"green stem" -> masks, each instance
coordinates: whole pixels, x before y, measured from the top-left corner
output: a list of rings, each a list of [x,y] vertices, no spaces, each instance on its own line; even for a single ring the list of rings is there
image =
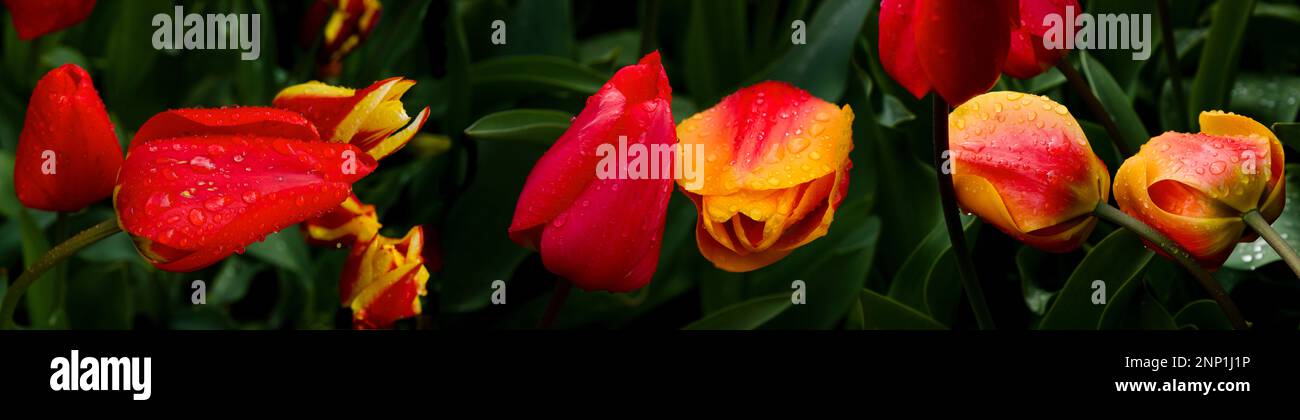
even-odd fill
[[[31,285],[45,272],[56,266],[60,262],[86,247],[110,236],[121,230],[115,218],[104,221],[81,232],[53,248],[29,266],[14,282],[9,288],[0,307],[0,329],[13,329],[13,316],[20,298]]]
[[[961,282],[976,318],[977,324],[981,330],[996,329],[986,302],[965,239],[964,232],[957,210],[956,198],[951,175],[943,170],[945,157],[943,156],[948,149],[948,118],[949,108],[945,100],[935,94],[933,98],[933,131],[934,161],[938,182],[942,211],[954,254],[957,259]]]
[[[1190,254],[1170,239],[1149,226],[1116,208],[1104,202],[1099,202],[1093,213],[1100,218],[1112,222],[1137,234],[1151,243],[1155,244],[1193,275],[1210,296],[1221,308],[1235,329],[1248,329],[1248,324],[1234,303],[1216,279],[1195,261]]]
[[[644,56],[657,49],[657,23],[660,6],[660,0],[644,0],[643,18],[639,44],[639,56]]]
[[[1300,256],[1296,252],[1264,218],[1257,210],[1251,210],[1243,215],[1243,221],[1248,225],[1264,239],[1285,262],[1300,279]]]
[[[1122,157],[1132,156],[1133,152],[1128,146],[1129,144],[1108,111],[1104,107],[1088,85],[1084,76],[1066,59],[1062,59],[1056,66],[1062,72],[1075,92],[1080,95],[1093,114],[1102,124],[1111,138],[1111,142],[1121,154]]]

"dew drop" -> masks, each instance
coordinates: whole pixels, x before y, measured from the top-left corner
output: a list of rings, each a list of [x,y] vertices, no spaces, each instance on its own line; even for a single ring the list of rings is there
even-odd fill
[[[188,217],[190,223],[196,226],[202,225],[205,221],[206,217],[203,211],[199,209],[195,208],[190,210]]]
[[[803,137],[797,137],[792,139],[787,143],[787,147],[790,153],[798,153],[806,149],[810,144],[809,140]]]
[[[809,154],[809,157],[813,160],[819,160],[821,159],[821,155],[818,151],[814,151]]]

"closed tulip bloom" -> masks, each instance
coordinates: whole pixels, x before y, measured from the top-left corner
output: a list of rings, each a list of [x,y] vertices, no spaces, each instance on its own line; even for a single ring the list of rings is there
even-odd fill
[[[849,153],[853,147],[851,126],[854,116],[850,106],[838,107],[784,82],[764,82],[741,90],[725,98],[717,105],[682,122],[677,131],[684,151],[697,150],[705,155],[702,180],[680,178],[678,182],[695,204],[699,215],[695,239],[702,254],[720,269],[735,272],[751,271],[776,262],[797,248],[826,234],[848,187]]]
[[[1200,113],[1201,133],[1192,134],[1169,132],[1151,139],[1135,155],[1124,162],[1116,175],[1116,199],[1121,209],[1167,236],[1191,254],[1206,269],[1214,270],[1221,266],[1238,242],[1253,240],[1256,235],[1247,233],[1242,217],[1244,213],[1257,209],[1270,224],[1278,218],[1285,204],[1284,161],[1283,148],[1275,135],[1261,124],[1247,117],[1218,111]]]
[[[676,143],[671,106],[671,90],[658,53],[654,52],[641,59],[639,63],[622,68],[594,95],[587,99],[586,107],[575,118],[570,126],[533,167],[518,200],[509,233],[513,242],[539,251],[545,268],[584,289],[623,292],[639,289],[649,282],[657,265],[666,209],[671,193],[672,178],[597,177],[598,165],[603,159],[597,151],[620,143],[622,136],[630,147],[669,147]]]
[[[279,230],[334,209],[351,195],[351,184],[375,170],[374,160],[353,146],[320,141],[310,123],[296,113],[268,108],[224,108],[205,110],[178,110],[164,112],[146,122],[133,140],[117,180],[114,199],[120,226],[132,236],[141,255],[162,270],[184,272],[206,267]]]
[[[322,139],[331,142],[352,144],[379,160],[403,148],[426,122],[429,115],[429,108],[425,107],[414,119],[406,113],[401,97],[417,82],[407,79],[396,77],[376,82],[368,87],[358,90],[327,85],[316,80],[282,89],[273,100],[273,105],[278,108],[299,112],[309,120],[318,130]]]
[[[1011,41],[1007,59],[1002,70],[1005,74],[1021,79],[1028,79],[1041,74],[1054,66],[1070,51],[1064,48],[1047,49],[1044,45],[1045,37],[1049,37],[1049,31],[1053,29],[1044,23],[1046,17],[1054,15],[1064,24],[1063,20],[1067,13],[1067,7],[1072,7],[1076,15],[1083,11],[1077,0],[1019,0],[1019,16],[1014,20],[1011,32]],[[1064,46],[1064,38],[1069,32],[1058,28],[1056,33],[1050,34],[1056,38],[1048,40],[1058,41]]]
[[[879,53],[882,64],[887,73],[917,98],[924,97],[932,88],[950,104],[959,104],[991,88],[997,81],[1007,57],[1012,24],[1017,14],[1015,0],[969,0],[955,1],[933,0],[884,0],[881,4],[879,26]]]
[[[425,285],[430,277],[422,256],[424,244],[424,235],[421,226],[415,226],[402,238],[392,238],[377,234],[370,241],[359,242],[354,246],[345,263],[340,284],[340,297],[342,306],[352,309],[354,328],[361,329],[388,328],[397,320],[418,315],[423,311],[418,297],[426,295]]]
[[[26,41],[70,27],[86,19],[96,5],[96,0],[4,0],[3,2],[8,9],[19,38]]]
[[[949,117],[951,168],[955,191],[960,206],[1018,240],[1041,250],[1052,252],[1067,252],[1079,247],[1097,224],[1092,214],[1097,205],[1108,201],[1110,180],[1106,167],[1094,153],[1079,125],[1066,108],[1048,98],[1014,92],[991,92],[974,98],[954,110]]]
[[[66,64],[49,72],[39,80],[31,97],[17,147],[13,177],[17,198],[25,207],[53,211],[77,211],[92,203],[106,198],[112,193],[114,180],[123,160],[122,152],[111,122],[88,74],[75,64]]]
[[[336,208],[319,217],[307,220],[301,226],[306,235],[307,242],[312,245],[340,248],[350,246],[358,242],[366,242],[371,240],[378,232],[382,226],[377,219],[375,206],[361,202],[356,196],[352,195]]]

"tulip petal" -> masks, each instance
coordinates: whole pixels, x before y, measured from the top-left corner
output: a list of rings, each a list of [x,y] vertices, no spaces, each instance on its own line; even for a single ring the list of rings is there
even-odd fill
[[[880,5],[879,36],[879,55],[883,67],[890,76],[918,99],[922,98],[931,88],[930,82],[919,60],[914,25],[918,0],[883,0]]]
[[[132,139],[128,150],[140,144],[159,139],[207,135],[235,135],[247,133],[256,133],[260,136],[302,140],[307,141],[319,141],[320,137],[311,122],[296,112],[266,107],[235,107],[233,108],[206,108],[169,110],[155,115],[143,124]]]
[[[395,77],[376,82],[367,88],[357,90],[327,85],[317,81],[313,81],[285,88],[273,100],[273,105],[278,108],[300,112],[315,125],[320,132],[322,138],[328,141],[343,143],[352,142],[355,135],[365,128],[375,131],[377,127],[365,127],[366,120],[387,101],[396,101],[416,83],[399,77]],[[387,128],[390,133],[400,128],[401,123]],[[391,122],[392,118],[376,120]]]
[[[1149,159],[1152,154],[1140,152],[1124,162],[1117,172],[1115,190],[1116,200],[1122,210],[1164,234],[1188,252],[1206,269],[1215,270],[1227,259],[1245,230],[1245,225],[1239,216],[1219,217],[1192,217],[1169,212],[1151,197],[1148,186],[1154,184],[1148,174],[1152,166]],[[1148,243],[1148,247],[1166,255],[1155,246]],[[1166,189],[1179,184],[1166,184]],[[1169,190],[1160,192],[1168,195]],[[1143,148],[1151,146],[1150,141]]]
[[[918,61],[935,89],[948,103],[956,105],[990,89],[997,81],[1006,59],[1010,42],[1011,18],[1015,3],[1003,0],[985,1],[951,1],[917,0],[915,14],[912,18]]]
[[[380,235],[369,241],[359,243],[353,249],[344,265],[340,286],[340,296],[343,306],[348,307],[353,311],[354,326],[358,328],[385,328],[391,326],[396,320],[417,315],[423,311],[418,297],[426,294],[426,284],[429,277],[422,255],[425,244],[423,229],[416,225],[402,239],[390,238]]]
[[[1285,189],[1286,185],[1284,181],[1285,163],[1285,151],[1280,141],[1273,132],[1263,125],[1256,121],[1247,117],[1223,111],[1203,111],[1198,118],[1203,133],[1224,136],[1248,136],[1255,135],[1269,139],[1270,159],[1270,176],[1266,193],[1259,203],[1259,209],[1263,216],[1270,222],[1277,219],[1280,215],[1285,203]]]
[[[375,161],[354,146],[245,135],[209,135],[155,140],[139,144],[129,153],[120,173],[114,200],[121,227],[137,239],[141,253],[160,269],[171,271],[193,271],[211,264],[274,232],[335,208],[350,195],[352,183],[375,170]]]
[[[1268,140],[1257,135],[1245,136],[1218,136],[1206,134],[1191,134],[1168,132],[1151,139],[1143,148],[1158,151],[1147,152],[1146,169],[1149,182],[1148,186],[1167,181],[1174,181],[1196,190],[1200,193],[1177,201],[1194,200],[1201,197],[1209,202],[1194,207],[1207,208],[1218,205],[1230,207],[1238,214],[1257,208],[1269,185],[1272,158]],[[1170,188],[1166,191],[1172,194],[1183,190]]]
[[[682,122],[677,131],[683,148],[700,147],[706,156],[703,171],[704,183],[680,178],[677,183],[691,192],[708,196],[730,195],[743,190],[755,191],[784,189],[811,181],[832,173],[846,160],[853,146],[851,132],[854,115],[850,107],[838,108],[784,82],[764,82],[741,90],[725,98],[717,105]]]
[[[359,242],[368,242],[376,235],[382,226],[377,219],[375,206],[362,203],[355,195],[351,195],[337,207],[322,216],[305,221],[301,225],[306,234],[307,243],[316,246],[326,246],[341,248]]]

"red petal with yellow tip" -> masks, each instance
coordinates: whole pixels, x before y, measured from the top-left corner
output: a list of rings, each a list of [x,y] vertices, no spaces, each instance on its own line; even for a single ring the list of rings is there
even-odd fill
[[[315,246],[325,246],[339,248],[350,246],[357,242],[366,242],[371,240],[378,232],[381,226],[377,218],[375,206],[362,203],[355,195],[351,195],[340,205],[322,216],[307,220],[300,225],[305,234],[308,243]]]
[[[425,286],[429,277],[422,254],[425,245],[423,229],[416,225],[403,238],[393,238],[377,235],[372,240],[358,243],[352,250],[343,268],[340,284],[340,297],[342,305],[352,309],[354,327],[359,329],[388,328],[398,319],[407,318],[420,314],[422,310],[419,297],[426,294]]]

